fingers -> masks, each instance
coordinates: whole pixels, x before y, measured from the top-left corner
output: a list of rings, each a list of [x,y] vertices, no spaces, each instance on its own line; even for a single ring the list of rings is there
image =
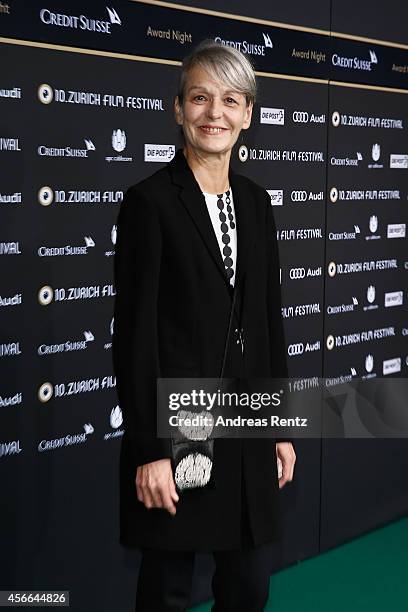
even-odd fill
[[[150,491],[150,487],[148,485],[148,477],[145,468],[147,466],[138,466],[137,470],[136,479],[136,483],[137,497],[140,502],[144,504],[146,508],[152,508],[154,504],[153,498]]]
[[[279,480],[279,487],[280,489],[292,480],[293,476],[291,477],[289,469],[283,464],[283,472],[281,477]]]
[[[171,468],[170,460],[162,460],[150,463],[142,466],[138,466],[135,480],[137,496],[138,500],[148,509],[157,508],[164,508],[172,515],[176,515],[176,508],[175,504],[179,499],[175,486]]]
[[[283,460],[283,469],[282,476],[279,480],[279,488],[282,488],[284,485],[293,480],[294,466],[294,460],[290,462],[285,462],[285,460]]]
[[[140,502],[144,503],[144,499],[142,483],[142,474],[141,474],[143,466],[138,466],[137,469],[135,483],[136,485],[137,497]]]
[[[174,505],[170,492],[170,488],[168,484],[166,488],[162,491],[162,507],[164,507],[170,514],[174,516],[176,513],[176,508],[175,503]]]
[[[293,481],[294,472],[294,468],[296,460],[296,456],[295,452],[291,443],[280,443],[277,447],[277,452],[282,463],[282,475],[279,479],[279,489],[281,489],[289,482]]]
[[[173,501],[178,502],[179,500],[179,496],[177,492],[173,476],[172,472],[170,475],[169,482],[169,489],[170,495]]]

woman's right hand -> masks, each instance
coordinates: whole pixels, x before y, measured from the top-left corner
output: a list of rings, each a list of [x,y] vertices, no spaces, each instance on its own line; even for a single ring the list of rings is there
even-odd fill
[[[175,503],[179,501],[179,497],[177,493],[172,471],[171,461],[170,458],[166,458],[143,465],[137,467],[136,477],[135,481],[138,500],[142,502],[147,509],[156,508],[165,508],[173,517],[176,513],[176,507]]]

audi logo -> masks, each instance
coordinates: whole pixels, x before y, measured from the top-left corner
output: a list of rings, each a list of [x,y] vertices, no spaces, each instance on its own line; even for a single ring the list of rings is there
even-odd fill
[[[303,111],[294,111],[292,115],[292,118],[295,123],[307,123],[309,119],[309,115],[307,112]]]
[[[291,268],[289,274],[290,279],[301,279],[305,277],[306,273],[305,268],[301,267],[299,268]]]
[[[302,343],[295,343],[297,344],[292,344],[288,346],[288,355],[290,356],[294,356],[303,354],[304,350],[304,344]]]
[[[303,202],[307,200],[307,192],[303,190],[302,191],[298,190],[299,191],[293,190],[291,193],[291,200],[294,202]]]

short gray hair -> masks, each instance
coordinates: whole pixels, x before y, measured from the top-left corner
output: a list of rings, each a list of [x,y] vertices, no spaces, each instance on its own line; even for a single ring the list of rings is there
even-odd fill
[[[178,98],[181,105],[183,104],[187,79],[189,71],[197,65],[203,68],[219,81],[229,86],[235,91],[239,92],[245,96],[247,105],[255,102],[257,89],[254,69],[249,59],[241,52],[238,49],[207,39],[198,44],[187,57],[183,59],[178,89]]]

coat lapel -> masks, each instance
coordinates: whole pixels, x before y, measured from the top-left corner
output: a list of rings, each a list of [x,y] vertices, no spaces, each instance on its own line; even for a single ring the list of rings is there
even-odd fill
[[[217,240],[207,208],[205,199],[181,149],[180,148],[168,166],[173,182],[181,188],[179,196],[183,204],[192,218],[208,250],[213,261],[223,278],[227,288],[231,291],[231,286],[226,276],[222,258]],[[237,260],[235,286],[237,290],[241,285],[244,275],[251,248],[255,241],[255,231],[253,210],[251,212],[252,195],[244,180],[230,169],[229,177],[233,195],[233,200],[237,222]]]
[[[234,206],[237,220],[237,257],[236,286],[240,288],[247,269],[250,255],[256,239],[255,210],[255,205],[251,191],[245,178],[237,174],[230,169],[229,177],[233,195]]]

